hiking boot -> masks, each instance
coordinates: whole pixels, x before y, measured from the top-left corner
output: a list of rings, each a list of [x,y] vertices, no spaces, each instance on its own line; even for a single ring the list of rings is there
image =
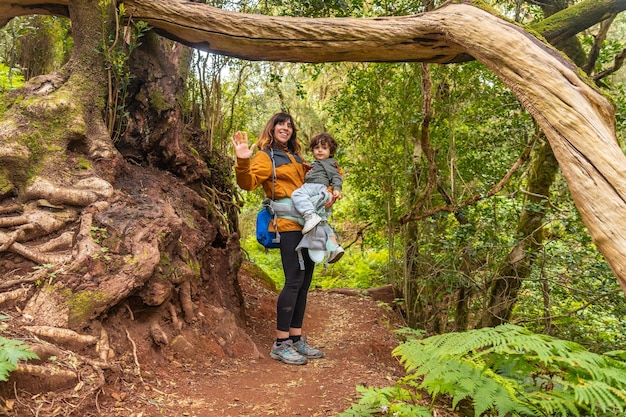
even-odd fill
[[[343,255],[344,253],[344,249],[340,246],[339,245],[336,249],[328,253],[327,259],[327,263],[334,263],[338,261]]]
[[[314,359],[323,358],[324,354],[321,350],[313,348],[306,342],[306,338],[302,337],[299,341],[293,344],[293,346],[296,352],[307,358]]]
[[[273,359],[278,360],[286,364],[295,365],[305,365],[307,362],[307,358],[295,350],[292,340],[288,340],[278,344],[275,342],[272,347],[270,353],[270,357]]]
[[[305,223],[302,230],[302,234],[305,234],[309,232],[319,224],[322,219],[318,214],[314,213],[303,216],[304,217]]]

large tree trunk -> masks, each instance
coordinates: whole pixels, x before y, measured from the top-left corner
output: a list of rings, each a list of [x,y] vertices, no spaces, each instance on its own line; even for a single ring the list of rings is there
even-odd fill
[[[516,235],[521,237],[519,243],[514,247],[500,266],[496,275],[490,284],[486,307],[478,324],[482,327],[499,325],[509,320],[523,281],[529,277],[538,249],[539,251],[543,243],[543,226],[545,214],[549,208],[545,196],[549,196],[550,190],[559,168],[551,147],[541,138],[541,144],[533,159],[528,181],[528,200],[518,223]],[[577,66],[582,67],[587,63],[592,68],[596,62],[589,63],[580,43],[576,37],[566,38],[561,35],[554,35],[552,44],[565,53]],[[565,7],[560,0],[542,3],[544,15],[551,16],[561,11]],[[541,23],[536,26],[551,28]],[[526,207],[533,206],[531,210]],[[552,20],[549,16],[546,20]]]
[[[75,47],[69,63],[55,74],[37,77],[9,96],[16,100],[3,115],[0,124],[0,269],[9,280],[4,290],[27,285],[26,301],[18,300],[22,323],[100,333],[108,342],[97,354],[107,362],[111,352],[127,352],[131,346],[115,319],[126,314],[152,323],[148,332],[155,347],[177,337],[204,353],[206,345],[217,346],[222,355],[255,356],[257,351],[242,329],[244,322],[243,298],[235,276],[241,259],[238,236],[233,231],[237,211],[230,198],[224,202],[215,196],[234,194],[234,186],[228,179],[231,163],[218,155],[210,155],[204,143],[194,141],[202,135],[194,132],[185,138],[178,98],[184,85],[177,66],[183,46],[150,35],[136,54],[133,69],[136,76],[129,89],[130,101],[125,108],[133,113],[124,135],[115,142],[124,155],[115,147],[104,120],[108,84],[102,51],[102,39],[113,39],[115,10],[111,2],[69,1]],[[221,165],[210,171],[202,157]],[[111,17],[103,26],[102,15]],[[226,173],[215,179],[212,172]],[[93,326],[95,319],[104,325]]]

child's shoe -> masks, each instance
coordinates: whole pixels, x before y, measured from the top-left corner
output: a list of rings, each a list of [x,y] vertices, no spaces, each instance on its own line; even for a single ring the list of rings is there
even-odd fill
[[[309,232],[319,224],[322,219],[317,213],[313,213],[304,216],[305,223],[302,230],[302,234],[305,234]]]
[[[340,246],[336,246],[338,247],[334,250],[328,253],[327,262],[328,263],[334,263],[338,261],[343,255],[344,253],[344,249]]]

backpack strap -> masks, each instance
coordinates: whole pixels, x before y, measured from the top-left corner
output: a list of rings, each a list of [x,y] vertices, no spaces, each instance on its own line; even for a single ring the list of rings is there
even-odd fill
[[[272,175],[271,202],[274,202],[275,185],[276,177],[276,166],[274,156],[274,152],[273,148],[270,148],[270,157],[272,164]],[[278,216],[273,208],[271,203],[268,206],[273,216],[272,220],[276,236],[272,241],[274,243],[280,244],[280,233],[279,233],[277,220]]]

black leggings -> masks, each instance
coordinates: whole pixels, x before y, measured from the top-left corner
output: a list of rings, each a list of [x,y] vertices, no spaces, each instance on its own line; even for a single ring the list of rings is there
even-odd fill
[[[308,249],[302,249],[302,256],[306,270],[301,270],[298,255],[295,249],[302,238],[302,233],[299,231],[283,232],[279,235],[281,239],[280,246],[281,257],[285,279],[285,284],[281,292],[278,297],[277,306],[277,329],[280,331],[288,332],[290,328],[302,328],[302,325],[305,313],[308,292],[312,279],[315,264],[310,259],[308,255]]]

